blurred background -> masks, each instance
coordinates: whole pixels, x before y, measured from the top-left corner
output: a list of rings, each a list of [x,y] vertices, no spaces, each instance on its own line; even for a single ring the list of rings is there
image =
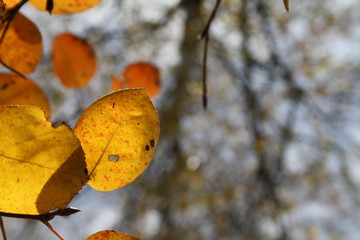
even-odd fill
[[[357,239],[360,234],[360,159],[360,24],[360,2],[355,0],[290,1],[290,12],[285,11],[282,0],[222,0],[210,30],[207,77],[208,95],[208,109],[204,110],[202,104],[202,58],[205,43],[198,38],[205,26],[215,5],[216,0],[104,0],[99,5],[85,12],[67,16],[50,15],[39,11],[27,4],[20,10],[40,28],[45,46],[41,64],[31,78],[43,88],[51,103],[53,123],[64,122],[73,127],[82,111],[95,100],[111,90],[111,75],[120,76],[125,66],[138,60],[154,63],[161,71],[161,92],[153,101],[160,115],[161,135],[151,166],[136,181],[121,189],[110,192],[95,191],[86,186],[69,205],[83,210],[69,217],[57,217],[50,223],[68,240],[84,239],[99,230],[112,229],[127,233],[146,240],[178,239],[199,240],[279,239],[284,240],[311,239]],[[98,60],[97,72],[88,87],[78,90],[70,90],[63,87],[53,72],[50,63],[52,38],[63,32],[70,32],[88,41],[93,47]],[[8,239],[58,239],[44,225],[35,221],[4,218]]]

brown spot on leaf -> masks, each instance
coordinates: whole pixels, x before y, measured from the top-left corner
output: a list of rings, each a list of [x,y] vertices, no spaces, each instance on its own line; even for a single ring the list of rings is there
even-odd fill
[[[6,84],[5,82],[1,87],[2,90],[5,90],[8,86],[7,82]]]
[[[151,147],[154,147],[155,143],[156,142],[152,139],[151,138],[150,143]]]
[[[146,151],[149,151],[150,149],[149,145],[146,145],[145,148]]]

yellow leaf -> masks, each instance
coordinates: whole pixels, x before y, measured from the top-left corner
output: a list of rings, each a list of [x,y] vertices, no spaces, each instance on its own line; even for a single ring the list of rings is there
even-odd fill
[[[45,117],[48,119],[50,116],[50,106],[48,101],[42,89],[31,80],[29,79],[24,79],[18,75],[12,74],[0,73],[0,105],[22,105],[37,106],[42,108],[45,113]]]
[[[88,240],[141,240],[137,238],[130,235],[129,235],[111,230],[105,230],[96,233],[85,239]]]
[[[1,130],[0,141],[0,197],[0,212],[4,212],[18,214],[32,214],[34,215],[46,213],[57,208],[64,209],[71,200],[78,192],[86,182],[88,178],[86,172],[84,154],[80,146],[79,142],[73,134],[71,129],[64,125],[54,129],[50,122],[46,121],[43,111],[39,107],[25,106],[0,106],[0,126]]]
[[[122,187],[131,182],[145,170],[151,161],[158,138],[159,134],[159,119],[156,111],[144,89],[127,89],[114,92],[101,98],[95,102],[83,113],[75,127],[74,132],[77,137],[81,142],[86,158],[87,167],[90,173],[89,185],[95,189],[103,191],[110,191]]]
[[[0,57],[3,62],[8,66],[24,75],[32,73],[36,68],[41,58],[43,49],[42,38],[40,32],[36,26],[28,19],[20,13],[17,13],[6,33],[5,37],[1,43],[0,48]],[[0,32],[2,34],[5,28],[6,24],[4,24]]]
[[[59,35],[54,39],[52,49],[53,49],[52,58],[52,65],[56,74],[60,79],[63,85],[69,88],[78,88],[86,86],[95,73],[96,65],[96,58],[92,49],[90,45],[83,40],[69,33],[66,33]]]
[[[102,1],[100,0],[54,0],[54,7],[52,11],[52,13],[57,14],[70,14],[84,11],[100,3]],[[30,0],[30,3],[34,6],[40,10],[45,11],[46,11],[46,1],[48,0]]]
[[[160,91],[161,87],[160,80],[160,73],[158,68],[154,66],[149,63],[143,62],[139,62],[128,65],[125,69],[123,73],[124,80],[126,84],[129,88],[145,88],[150,97],[153,98],[157,96]]]

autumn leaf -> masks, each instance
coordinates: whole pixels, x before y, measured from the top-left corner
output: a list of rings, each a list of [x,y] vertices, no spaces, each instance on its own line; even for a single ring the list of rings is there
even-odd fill
[[[22,1],[20,0],[4,0],[5,6],[6,4],[6,9],[9,9],[13,7],[20,2]]]
[[[96,233],[85,239],[88,240],[141,240],[137,238],[130,235],[129,235],[111,230],[105,230]]]
[[[76,136],[80,141],[85,153],[87,166],[90,177],[89,185],[97,190],[106,191],[110,191],[122,187],[131,182],[145,170],[151,161],[158,138],[159,134],[159,119],[156,111],[144,89],[126,89],[113,92],[101,98],[95,102],[83,113],[75,127],[74,132]]]
[[[85,184],[88,178],[86,174],[84,155],[79,143],[69,127],[62,125],[55,130],[45,118],[43,112],[40,108],[31,106],[0,106],[0,126],[1,130],[0,141],[0,196],[0,212],[19,214],[30,214],[34,215],[46,213],[57,208],[64,209],[71,200]]]
[[[47,119],[50,117],[50,106],[46,96],[40,87],[30,79],[25,79],[15,74],[0,73],[0,105],[25,105],[36,106],[41,107],[44,112]]]
[[[42,38],[40,32],[36,26],[28,19],[23,15],[21,13],[17,13],[12,21],[0,46],[0,58],[4,64],[13,69],[14,69],[24,75],[32,73],[36,68],[41,58],[43,49]],[[0,32],[1,35],[5,28],[5,23]]]
[[[160,81],[160,74],[159,69],[149,63],[143,62],[137,62],[126,67],[123,73],[124,80],[128,88],[145,88],[150,97],[153,98],[158,95],[161,88]]]
[[[95,73],[96,65],[96,58],[93,51],[91,46],[83,40],[69,33],[66,33],[59,35],[54,39],[52,47],[52,65],[55,72],[61,81],[63,85],[69,88],[78,88],[86,86]]]
[[[123,81],[119,78],[117,76],[113,75],[111,79],[111,90],[114,91],[121,89],[124,89],[125,88],[125,84],[124,81]]]
[[[93,7],[101,2],[101,0],[54,0],[54,6],[52,10],[52,13],[57,14],[69,14],[81,12]],[[40,10],[45,11],[47,11],[46,6],[46,1],[48,0],[30,0],[30,3],[34,6]]]

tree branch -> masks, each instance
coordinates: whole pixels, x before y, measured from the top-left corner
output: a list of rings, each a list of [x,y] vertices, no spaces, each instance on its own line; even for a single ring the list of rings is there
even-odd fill
[[[203,107],[205,111],[207,108],[207,57],[209,38],[209,30],[214,19],[219,6],[221,2],[221,0],[217,0],[206,25],[203,31],[199,37],[200,40],[204,39],[205,42],[204,47],[204,52],[202,62],[203,62],[202,67],[202,74],[203,90],[202,95]]]
[[[3,240],[7,240],[5,229],[3,221],[1,215],[0,218],[0,226],[2,234],[2,236]]]
[[[22,214],[18,214],[10,213],[0,212],[0,216],[25,219],[30,219],[44,221],[49,221],[55,217],[56,216],[67,216],[80,212],[80,209],[69,207],[71,208],[59,209],[55,211],[43,214],[38,215]]]

